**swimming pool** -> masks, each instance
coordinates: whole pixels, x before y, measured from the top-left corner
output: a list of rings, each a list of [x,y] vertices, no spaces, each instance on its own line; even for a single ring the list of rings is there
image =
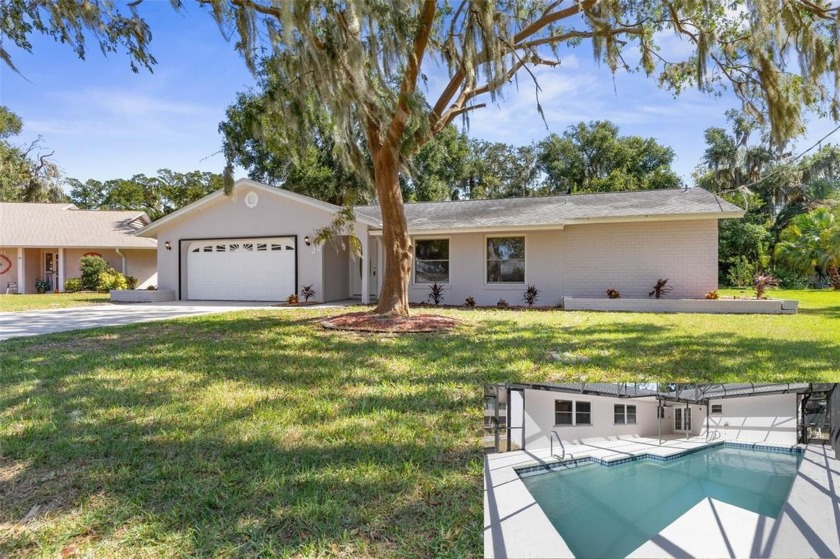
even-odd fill
[[[777,517],[788,495],[801,459],[800,453],[782,453],[730,447],[719,445],[665,462],[638,460],[611,467],[594,464],[579,465],[536,475],[521,475],[522,481],[576,557],[625,557],[704,499],[711,498],[731,504],[765,516]]]

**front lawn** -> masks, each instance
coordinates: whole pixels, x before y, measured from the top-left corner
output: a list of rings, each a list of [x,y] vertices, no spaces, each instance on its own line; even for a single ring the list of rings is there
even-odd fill
[[[448,334],[368,335],[322,330],[317,319],[341,311],[322,309],[266,309],[4,341],[0,348],[0,556],[21,557],[71,555],[166,557],[197,556],[476,556],[482,553],[482,383],[512,381],[836,381],[840,375],[840,292],[772,293],[802,300],[801,314],[777,316],[693,315],[477,310],[441,310],[464,323]],[[566,363],[551,362],[546,355],[551,348],[574,357]],[[33,520],[17,526],[30,511]]]
[[[20,294],[0,294],[0,312],[39,310],[84,306],[109,302],[109,293],[70,293]]]

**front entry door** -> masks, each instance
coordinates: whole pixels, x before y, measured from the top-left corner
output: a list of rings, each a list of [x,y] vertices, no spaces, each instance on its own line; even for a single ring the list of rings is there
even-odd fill
[[[45,281],[51,285],[51,290],[55,291],[59,288],[58,284],[59,254],[52,252],[44,252],[44,266],[43,277]]]
[[[675,408],[674,413],[674,431],[687,432],[691,431],[691,408]]]

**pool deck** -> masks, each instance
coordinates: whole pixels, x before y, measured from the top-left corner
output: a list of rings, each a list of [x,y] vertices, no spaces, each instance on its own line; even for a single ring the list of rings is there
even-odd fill
[[[632,553],[629,557],[840,557],[840,462],[834,459],[830,447],[810,445],[805,448],[805,453],[787,500],[778,518],[763,516],[711,498],[699,503]],[[521,481],[515,469],[535,465],[556,463],[548,448],[487,455],[485,458],[484,537],[484,557],[575,557]],[[661,446],[657,438],[617,437],[565,447],[566,460],[590,457],[606,461],[613,461],[645,453],[665,457],[721,442],[707,442],[704,437],[691,438],[668,436]],[[769,446],[791,447],[765,443]]]

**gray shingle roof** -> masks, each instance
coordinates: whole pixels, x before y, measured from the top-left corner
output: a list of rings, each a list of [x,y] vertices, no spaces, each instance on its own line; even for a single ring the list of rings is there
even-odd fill
[[[767,394],[775,394],[789,392],[803,392],[809,389],[810,383],[772,383],[750,384],[746,383],[710,384],[694,385],[679,392],[659,392],[631,383],[575,383],[523,384],[514,383],[512,386],[550,390],[560,392],[593,394],[605,396],[624,397],[631,397],[660,396],[667,400],[677,400],[695,402],[702,402],[708,399],[717,399]]]
[[[673,398],[679,397],[684,400],[701,401],[707,399],[719,399],[733,397],[790,392],[800,392],[808,389],[810,385],[806,383],[793,383],[781,384],[763,383],[757,384],[739,383],[702,385],[696,388],[691,388],[681,391],[678,396],[674,391],[667,395]]]
[[[690,188],[555,196],[485,200],[408,203],[405,207],[409,231],[414,232],[435,230],[563,226],[591,221],[687,216],[695,215],[706,217],[739,217],[744,214],[742,209],[701,188]],[[381,214],[378,206],[356,206],[356,214],[381,223]]]
[[[80,210],[71,204],[27,203],[0,203],[0,246],[8,247],[83,248],[140,248],[151,249],[157,246],[155,239],[137,237],[133,235],[150,221],[145,213],[137,211]]]

